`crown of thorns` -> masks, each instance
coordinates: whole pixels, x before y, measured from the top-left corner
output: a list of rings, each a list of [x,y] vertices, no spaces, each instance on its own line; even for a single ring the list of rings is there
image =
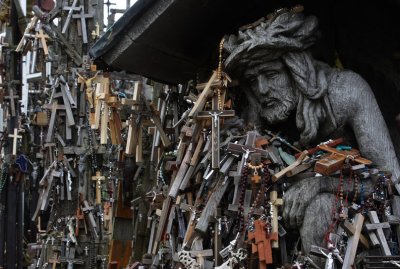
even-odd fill
[[[315,43],[318,22],[316,17],[312,16],[306,17],[298,8],[296,9],[279,11],[269,16],[267,20],[257,21],[255,25],[245,26],[240,29],[238,35],[231,35],[225,39],[224,49],[230,54],[225,62],[226,69],[235,70],[244,66],[255,65],[270,60],[276,59],[286,52],[293,51],[301,51],[306,49]]]

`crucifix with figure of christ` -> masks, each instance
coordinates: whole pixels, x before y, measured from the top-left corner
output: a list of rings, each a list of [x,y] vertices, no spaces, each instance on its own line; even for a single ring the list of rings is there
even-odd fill
[[[86,95],[90,105],[91,110],[94,106],[93,105],[93,89],[92,84],[94,79],[98,76],[99,72],[95,72],[97,73],[92,77],[84,77],[80,74],[77,71],[76,75],[77,74],[79,78],[78,81],[80,83],[85,83],[86,87]]]
[[[201,111],[197,113],[197,119],[211,119],[211,143],[212,161],[211,163],[212,169],[219,169],[220,161],[220,118],[224,118],[231,117],[235,116],[235,110],[222,110],[221,99],[223,98],[218,94],[216,92],[212,98],[212,110],[208,111]]]

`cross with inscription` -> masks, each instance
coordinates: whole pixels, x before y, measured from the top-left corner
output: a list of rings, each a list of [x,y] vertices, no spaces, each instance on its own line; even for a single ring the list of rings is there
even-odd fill
[[[211,138],[211,144],[212,160],[211,165],[212,169],[219,169],[220,159],[220,117],[224,118],[231,117],[235,116],[235,110],[219,110],[219,99],[217,94],[214,94],[212,101],[212,111],[202,111],[197,113],[197,119],[211,119],[212,123]]]
[[[16,128],[14,128],[14,133],[8,136],[12,138],[13,138],[13,142],[12,155],[16,155],[17,151],[17,139],[22,139],[22,136],[20,135],[18,135],[18,129]]]
[[[105,177],[101,175],[101,173],[100,171],[96,171],[96,175],[94,176],[92,176],[92,180],[95,181],[96,181],[96,204],[101,204],[101,181],[104,181],[105,179]]]
[[[91,18],[93,18],[93,14],[85,14],[84,11],[84,7],[82,4],[80,7],[80,14],[75,14],[71,16],[75,19],[80,19],[81,24],[82,34],[83,43],[85,44],[89,43],[88,42],[87,32],[86,19]]]

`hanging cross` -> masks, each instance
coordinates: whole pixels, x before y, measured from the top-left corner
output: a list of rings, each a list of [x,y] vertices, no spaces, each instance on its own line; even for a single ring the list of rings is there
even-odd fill
[[[92,176],[92,180],[95,181],[96,181],[96,204],[101,204],[101,181],[104,181],[105,179],[105,177],[101,175],[101,173],[100,171],[96,171],[96,175],[94,176]]]
[[[42,29],[39,29],[38,34],[37,32],[35,37],[40,40],[45,56],[47,57],[49,53],[48,51],[47,42],[46,44],[46,39],[49,39],[49,36],[45,34],[44,33]]]
[[[76,19],[80,19],[81,24],[82,34],[83,43],[85,44],[89,43],[88,42],[87,32],[86,19],[91,18],[93,18],[93,14],[85,14],[84,11],[84,7],[82,4],[80,7],[80,13],[79,15],[77,14],[72,15],[73,18]]]
[[[62,30],[62,34],[65,34],[67,30],[68,26],[69,28],[70,21],[74,11],[80,11],[81,9],[81,7],[76,6],[77,4],[77,0],[74,0],[71,6],[65,6],[64,5],[63,10],[68,10],[68,14],[63,27]]]
[[[212,169],[219,169],[220,157],[220,145],[219,147],[220,141],[220,117],[224,118],[231,117],[235,116],[235,110],[219,110],[219,103],[217,94],[214,94],[212,101],[212,111],[202,111],[197,113],[197,119],[211,119],[212,123],[211,139],[212,165]]]
[[[278,233],[274,233],[266,234],[265,227],[266,223],[259,219],[254,221],[254,225],[255,227],[254,232],[248,232],[248,240],[254,240],[254,243],[252,243],[252,252],[253,254],[258,252],[259,266],[260,269],[266,269],[266,264],[273,264],[272,256],[271,241],[278,241]]]
[[[4,98],[8,100],[9,100],[11,111],[11,115],[13,118],[16,114],[15,100],[14,102],[14,100],[19,98],[19,95],[14,95],[14,90],[11,88],[9,88],[9,95]]]
[[[14,128],[14,132],[11,136],[10,134],[9,137],[13,138],[13,142],[12,155],[16,155],[17,151],[17,139],[22,139],[22,136],[20,135],[18,135],[18,129],[16,128]]]

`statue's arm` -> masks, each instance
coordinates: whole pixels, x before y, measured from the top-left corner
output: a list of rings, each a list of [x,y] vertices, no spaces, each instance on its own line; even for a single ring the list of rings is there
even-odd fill
[[[352,128],[356,137],[361,154],[372,161],[381,168],[391,171],[396,179],[400,176],[400,167],[395,152],[394,147],[385,122],[375,98],[367,82],[355,73],[354,78],[351,84],[352,92],[351,101],[350,105],[354,106],[354,112],[349,115],[348,121]]]

